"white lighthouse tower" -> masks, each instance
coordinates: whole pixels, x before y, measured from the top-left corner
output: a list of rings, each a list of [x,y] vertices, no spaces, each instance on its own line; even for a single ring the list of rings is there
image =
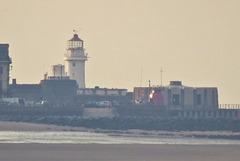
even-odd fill
[[[69,40],[68,43],[67,53],[65,53],[65,58],[64,58],[66,69],[66,75],[70,77],[70,79],[76,80],[78,85],[78,88],[85,88],[85,61],[89,60],[88,59],[87,55],[85,52],[84,46],[83,44],[83,40],[80,39],[76,33],[75,33],[72,39]]]

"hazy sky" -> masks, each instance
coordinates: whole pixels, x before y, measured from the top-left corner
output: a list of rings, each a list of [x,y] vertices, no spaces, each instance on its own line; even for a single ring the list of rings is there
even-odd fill
[[[51,71],[51,65],[62,63],[66,51],[67,41],[72,38],[74,29],[79,31],[79,35],[84,41],[86,51],[90,57],[86,64],[86,87],[92,87],[97,86],[111,88],[126,88],[131,92],[135,86],[140,86],[141,71],[142,67],[142,86],[147,86],[150,79],[152,85],[159,85],[161,80],[159,69],[163,68],[163,84],[167,85],[172,80],[181,80],[185,86],[204,87],[219,87],[219,103],[240,103],[240,71],[240,0],[235,0],[0,0],[0,43],[10,43],[10,55],[13,60],[13,68],[9,79],[16,78],[18,83],[39,83],[45,73]]]

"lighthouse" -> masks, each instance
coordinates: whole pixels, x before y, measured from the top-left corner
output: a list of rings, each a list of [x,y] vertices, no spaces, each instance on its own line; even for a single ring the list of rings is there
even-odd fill
[[[85,61],[89,60],[88,59],[87,55],[85,52],[83,39],[82,41],[78,36],[79,35],[75,33],[73,36],[73,38],[68,41],[67,44],[67,53],[64,54],[65,58],[64,58],[66,70],[66,75],[70,77],[70,79],[76,80],[78,85],[78,88],[85,88]]]

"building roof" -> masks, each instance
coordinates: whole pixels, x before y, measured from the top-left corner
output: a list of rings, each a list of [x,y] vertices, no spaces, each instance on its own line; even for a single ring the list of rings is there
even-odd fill
[[[80,39],[77,34],[74,34],[72,39],[68,40],[71,41],[84,41]]]

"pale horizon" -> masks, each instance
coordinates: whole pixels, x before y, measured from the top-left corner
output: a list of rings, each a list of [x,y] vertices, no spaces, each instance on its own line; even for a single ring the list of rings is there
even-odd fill
[[[84,42],[84,47],[90,58],[86,62],[86,88],[93,88],[97,86],[103,88],[125,88],[132,92],[134,87],[147,86],[150,79],[152,85],[161,85],[161,67],[163,71],[163,85],[168,85],[170,81],[181,80],[183,85],[195,87],[218,87],[219,103],[240,103],[238,91],[240,91],[240,77],[238,73],[240,68],[240,21],[238,21],[240,14],[240,1],[228,0],[185,0],[181,1],[175,0],[171,1],[163,0],[124,0],[120,1],[114,0],[46,0],[38,1],[34,0],[8,1],[0,0],[0,17],[1,21],[0,30],[0,44],[9,43],[9,54],[13,61],[10,73],[10,84],[15,77],[18,84],[40,83],[46,72],[51,73],[51,66],[57,64],[64,64],[64,56],[67,46],[67,41],[73,37],[73,30],[78,30],[78,35]],[[141,68],[142,70],[142,85],[141,82]]]

